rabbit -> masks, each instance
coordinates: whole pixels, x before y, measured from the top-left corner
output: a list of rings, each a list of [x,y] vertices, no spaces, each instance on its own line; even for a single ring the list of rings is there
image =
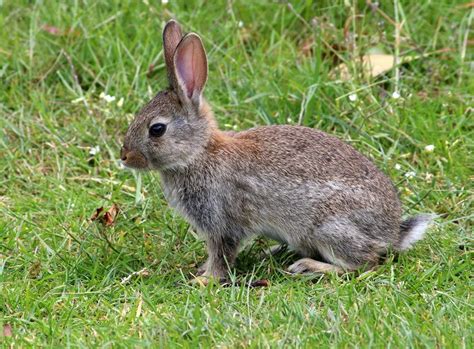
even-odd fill
[[[208,258],[200,269],[200,280],[227,279],[229,268],[233,265],[242,241],[261,234],[289,246],[302,257],[286,269],[292,274],[323,273],[342,273],[376,267],[389,250],[405,251],[422,238],[427,227],[434,217],[429,213],[402,220],[402,206],[396,190],[391,181],[367,158],[352,147],[335,137],[315,129],[299,126],[279,125],[258,127],[239,132],[226,132],[219,130],[212,111],[203,94],[208,75],[207,56],[200,37],[194,33],[183,34],[179,24],[173,19],[166,24],[163,33],[164,56],[170,86],[155,96],[136,116],[128,128],[121,152],[121,160],[126,167],[142,170],[158,170],[164,194],[169,204],[183,216],[206,241]]]

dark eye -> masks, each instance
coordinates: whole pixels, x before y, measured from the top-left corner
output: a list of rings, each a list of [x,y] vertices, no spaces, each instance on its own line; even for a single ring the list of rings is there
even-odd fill
[[[149,129],[149,135],[152,137],[160,137],[165,133],[166,129],[166,125],[161,123],[158,123],[151,125]]]

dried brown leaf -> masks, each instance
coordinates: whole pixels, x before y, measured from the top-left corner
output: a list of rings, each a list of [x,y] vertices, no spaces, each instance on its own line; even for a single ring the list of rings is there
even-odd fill
[[[105,213],[104,218],[104,222],[106,226],[111,226],[114,224],[119,211],[118,205],[114,204],[113,204],[111,208]]]
[[[98,220],[106,226],[108,227],[113,226],[115,222],[119,211],[119,209],[118,205],[114,203],[104,214],[104,207],[100,207],[96,209],[96,210],[93,214],[90,219],[92,221]]]
[[[367,76],[375,77],[391,70],[395,65],[395,58],[393,55],[383,54],[369,54],[364,56],[356,61],[356,65],[362,66],[363,73]],[[345,81],[350,80],[353,76],[347,64],[346,63],[342,63],[333,70],[333,74],[340,77],[340,79]],[[410,61],[414,59],[414,57],[407,56],[400,59],[399,63],[405,63]]]
[[[367,55],[363,56],[361,60],[358,60],[357,64],[362,64],[362,68],[365,74],[374,77],[388,71],[393,68],[394,64],[394,56],[390,55],[382,54],[376,54],[372,55]],[[339,75],[342,80],[349,80],[353,77],[346,63],[341,63],[335,70]]]
[[[91,221],[93,221],[97,220],[103,211],[105,209],[102,207],[97,208],[96,210],[90,218]]]

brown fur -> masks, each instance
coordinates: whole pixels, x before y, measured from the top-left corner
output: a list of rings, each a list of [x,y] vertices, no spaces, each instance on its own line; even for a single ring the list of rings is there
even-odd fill
[[[239,245],[243,239],[260,234],[267,236],[290,246],[305,257],[288,268],[292,273],[338,271],[375,266],[388,249],[403,250],[422,237],[428,218],[416,218],[402,223],[400,201],[391,182],[374,164],[348,144],[323,132],[305,127],[291,126],[266,126],[239,132],[223,132],[219,130],[210,107],[202,96],[207,76],[207,61],[202,42],[196,34],[188,34],[178,44],[176,38],[182,31],[175,21],[165,27],[165,53],[171,88],[160,93],[142,109],[130,126],[125,139],[122,158],[126,166],[158,170],[161,175],[163,191],[170,204],[188,220],[206,240],[209,256],[202,268],[203,276],[226,277],[228,268],[235,260]],[[166,125],[166,132],[160,137],[149,136],[149,127],[157,123]],[[319,257],[323,262],[309,259]]]

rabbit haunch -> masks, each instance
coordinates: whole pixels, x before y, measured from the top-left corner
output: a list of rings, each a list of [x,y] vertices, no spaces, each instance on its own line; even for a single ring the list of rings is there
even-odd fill
[[[323,132],[305,127],[291,126],[264,126],[240,132],[223,132],[218,129],[211,110],[202,95],[207,78],[207,59],[201,40],[196,34],[182,35],[179,25],[171,20],[164,29],[164,52],[170,86],[168,90],[160,93],[138,114],[127,131],[122,154],[126,166],[159,170],[161,174],[163,191],[169,203],[189,221],[206,240],[209,259],[200,269],[204,276],[226,278],[229,266],[234,262],[241,241],[249,236],[264,235],[288,245],[305,257],[289,267],[289,271],[298,273],[352,270],[376,265],[389,249],[405,250],[421,237],[432,217],[423,215],[402,222],[400,200],[390,180],[369,160],[349,145]],[[166,125],[166,131],[161,137],[151,137],[148,128],[158,122]]]

